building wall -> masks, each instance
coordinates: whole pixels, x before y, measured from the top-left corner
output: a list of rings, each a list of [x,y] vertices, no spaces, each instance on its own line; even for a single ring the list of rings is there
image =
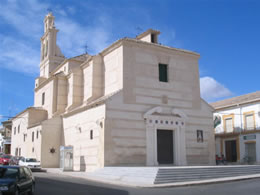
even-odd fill
[[[118,165],[139,165],[144,166],[146,163],[146,136],[145,125],[143,116],[144,112],[150,108],[148,105],[126,104],[123,100],[123,95],[122,91],[121,91],[110,99],[107,103],[106,117],[105,128],[105,166]]]
[[[123,47],[121,46],[107,54],[103,57],[104,65],[104,73],[105,71],[104,80],[104,95],[107,95],[112,93],[120,89],[122,89],[123,85]]]
[[[21,156],[26,156],[27,154],[27,147],[24,141],[24,135],[26,135],[28,133],[27,130],[29,113],[27,112],[20,115],[19,118],[16,118],[12,120],[12,129],[11,146],[11,155],[16,155],[16,149],[21,150]],[[20,125],[20,130],[18,134],[18,128]]]
[[[24,143],[24,144],[26,148],[23,154],[24,157],[28,157],[35,158],[39,161],[41,161],[42,157],[41,153],[42,139],[41,132],[42,134],[42,126],[40,125],[36,126],[33,127],[29,128],[28,127],[26,140]],[[38,138],[37,136],[38,133]]]
[[[256,137],[256,139],[248,140],[244,140],[244,136],[240,136],[239,141],[240,139],[240,152],[241,160],[247,155],[245,150],[246,146],[245,144],[248,142],[253,142],[251,141],[255,142],[256,146],[256,162],[260,163],[260,149],[259,151],[260,145],[260,133],[257,133],[253,134],[249,134],[246,136],[251,135],[255,135]]]
[[[260,127],[260,117],[258,113],[260,112],[260,103],[252,103],[254,104],[241,105],[234,108],[235,107],[219,110],[214,112],[214,116],[218,115],[219,116],[221,117],[221,124],[217,126],[215,130],[217,134],[218,133],[223,133],[224,131],[224,126],[223,117],[229,115],[233,115],[234,117],[234,131],[239,131],[242,129],[240,128],[245,129],[245,121],[244,114],[248,112],[254,112],[255,122],[255,127],[259,129]]]
[[[84,77],[83,82],[84,80],[84,102],[90,102],[104,95],[104,65],[102,56],[98,55],[96,57],[95,55],[91,61],[90,61],[83,67]]]
[[[62,121],[61,117],[54,117],[54,118],[46,120],[47,121],[42,122],[41,138],[41,146],[42,144],[41,151],[41,163],[42,167],[47,168],[57,168],[59,167],[60,159],[60,148],[62,140]],[[51,153],[51,149],[55,149],[54,153]]]
[[[171,108],[177,108],[184,111],[188,116],[185,134],[187,146],[186,147],[188,164],[215,164],[215,156],[214,133],[212,121],[212,111],[206,103],[200,99],[198,65],[198,58],[199,57],[167,50],[153,46],[146,46],[128,43],[123,46],[123,93],[112,97],[107,104],[107,109],[105,139],[105,165],[137,164],[144,165],[146,160],[146,130],[143,116],[145,112],[154,107],[159,106]],[[168,72],[169,82],[165,83],[159,82],[158,63],[168,64]],[[196,130],[204,130],[204,143],[197,143]]]
[[[97,168],[104,167],[104,129],[105,109],[105,105],[101,105],[87,110],[82,110],[81,112],[64,116],[63,120],[64,136],[64,146],[73,146],[73,154],[74,170],[77,171],[81,170],[82,171],[91,171]],[[93,135],[93,139],[91,139],[90,134],[92,129]]]
[[[16,155],[16,148],[18,148],[18,153],[20,148],[21,152],[20,156],[37,158],[37,160],[41,160],[41,135],[42,127],[40,123],[45,120],[47,119],[47,113],[45,110],[39,109],[30,108],[25,111],[26,112],[21,113],[18,117],[12,120],[12,124],[13,128],[12,127],[11,149],[11,153],[12,155]],[[32,139],[32,135],[34,131],[34,139]],[[18,134],[18,129],[20,126],[20,130]],[[38,133],[38,139],[37,136],[37,131]],[[13,133],[16,132],[15,134]]]
[[[46,110],[47,110],[49,119],[52,115],[53,111],[53,98],[54,80],[49,81],[47,84],[40,88],[35,91],[34,98],[34,107],[41,107]],[[45,93],[45,96],[44,105],[42,105],[42,94]]]

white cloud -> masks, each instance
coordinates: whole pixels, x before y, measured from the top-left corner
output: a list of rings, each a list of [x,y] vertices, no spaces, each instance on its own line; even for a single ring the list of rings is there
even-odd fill
[[[68,18],[62,17],[64,18],[57,19],[56,24],[57,28],[61,30],[58,36],[58,44],[61,48],[62,52],[63,50],[66,55],[72,56],[79,55],[85,52],[84,46],[87,45],[88,47],[88,52],[92,54],[95,54],[101,51],[106,47],[109,45],[110,35],[109,31],[106,28],[105,22],[103,22],[102,16],[98,21],[94,23],[99,25],[93,25],[90,27],[82,25]]]
[[[232,94],[232,92],[227,88],[223,85],[218,82],[213,78],[211,77],[206,77],[208,76],[200,78],[200,84],[201,94],[202,98],[203,98],[208,101],[215,101],[216,99],[225,97],[233,95]]]
[[[35,0],[25,0],[21,1],[13,0],[4,0],[0,7],[0,12],[1,28],[11,28],[15,29],[16,36],[7,35],[2,32],[0,34],[0,41],[1,45],[0,50],[0,66],[21,72],[32,74],[38,73],[40,60],[40,38],[43,34],[43,21],[44,17],[47,13],[47,9],[51,7],[56,17],[56,26],[60,31],[58,34],[58,44],[65,56],[70,57],[79,55],[85,52],[84,46],[88,45],[88,52],[92,54],[98,53],[108,46],[111,35],[108,30],[109,24],[108,18],[103,12],[93,18],[92,22],[89,26],[74,20],[69,15],[76,10],[73,6],[62,8],[60,4],[53,5]]]
[[[10,1],[5,1],[5,3],[2,3],[0,7],[0,17],[10,25],[15,28],[18,32],[23,34],[24,35],[32,38],[32,37],[38,40],[42,30],[42,23],[41,18],[43,17],[43,13],[47,10],[49,5],[41,3],[35,0],[29,0],[19,1],[14,0]]]
[[[33,74],[38,73],[39,69],[40,51],[36,50],[29,45],[20,40],[18,41],[14,39],[11,37],[5,37],[1,35],[0,36],[0,42],[2,43],[0,49],[0,66],[7,68],[11,70]]]

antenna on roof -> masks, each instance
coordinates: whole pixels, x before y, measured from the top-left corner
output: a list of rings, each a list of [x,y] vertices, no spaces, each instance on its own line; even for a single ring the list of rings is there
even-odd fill
[[[84,45],[85,53],[86,54],[88,54],[88,45],[86,44]]]

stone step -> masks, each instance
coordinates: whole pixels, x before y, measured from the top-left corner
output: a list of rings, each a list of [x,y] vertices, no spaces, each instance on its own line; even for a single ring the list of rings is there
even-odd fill
[[[259,174],[260,174],[260,166],[246,166],[230,167],[226,166],[228,167],[220,167],[198,168],[179,168],[181,169],[173,168],[159,168],[158,172],[155,179],[154,184],[161,184],[170,183],[181,182],[194,181],[210,179],[219,178],[231,177],[248,175]]]
[[[249,169],[245,170],[228,170],[230,171],[222,170],[218,170],[202,171],[198,171],[186,172],[188,171],[182,172],[161,172],[159,171],[157,175],[159,176],[160,175],[178,175],[195,174],[206,174],[223,173],[245,173],[250,171],[259,172],[260,172],[260,169]]]
[[[217,174],[198,175],[200,174],[184,175],[180,175],[176,176],[170,175],[163,175],[159,177],[155,178],[158,179],[172,178],[176,179],[187,178],[185,179],[193,178],[197,178],[212,177],[224,176],[227,177],[237,175],[245,175],[245,173],[223,173],[219,174],[215,173]],[[259,174],[260,174],[260,173],[251,172],[247,172],[249,173],[246,173],[246,175]]]

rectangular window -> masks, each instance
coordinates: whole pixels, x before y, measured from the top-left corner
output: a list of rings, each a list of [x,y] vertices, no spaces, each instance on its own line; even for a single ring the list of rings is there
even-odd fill
[[[18,125],[18,135],[20,132],[20,125]]]
[[[44,105],[45,101],[45,93],[42,93],[42,105]]]
[[[24,134],[24,143],[26,140],[26,134]]]
[[[34,132],[32,132],[32,142],[34,142]]]
[[[231,118],[227,118],[229,119],[225,119],[225,126],[226,132],[233,132],[233,119]]]
[[[254,119],[253,114],[249,114],[251,115],[246,115],[245,118],[245,124],[246,130],[250,130],[254,129]]]
[[[197,130],[197,140],[198,144],[199,142],[203,142],[203,130]]]
[[[90,138],[92,141],[93,137],[93,130],[91,130],[90,133]]]
[[[159,64],[159,81],[162,82],[168,82],[168,65],[164,64]]]

